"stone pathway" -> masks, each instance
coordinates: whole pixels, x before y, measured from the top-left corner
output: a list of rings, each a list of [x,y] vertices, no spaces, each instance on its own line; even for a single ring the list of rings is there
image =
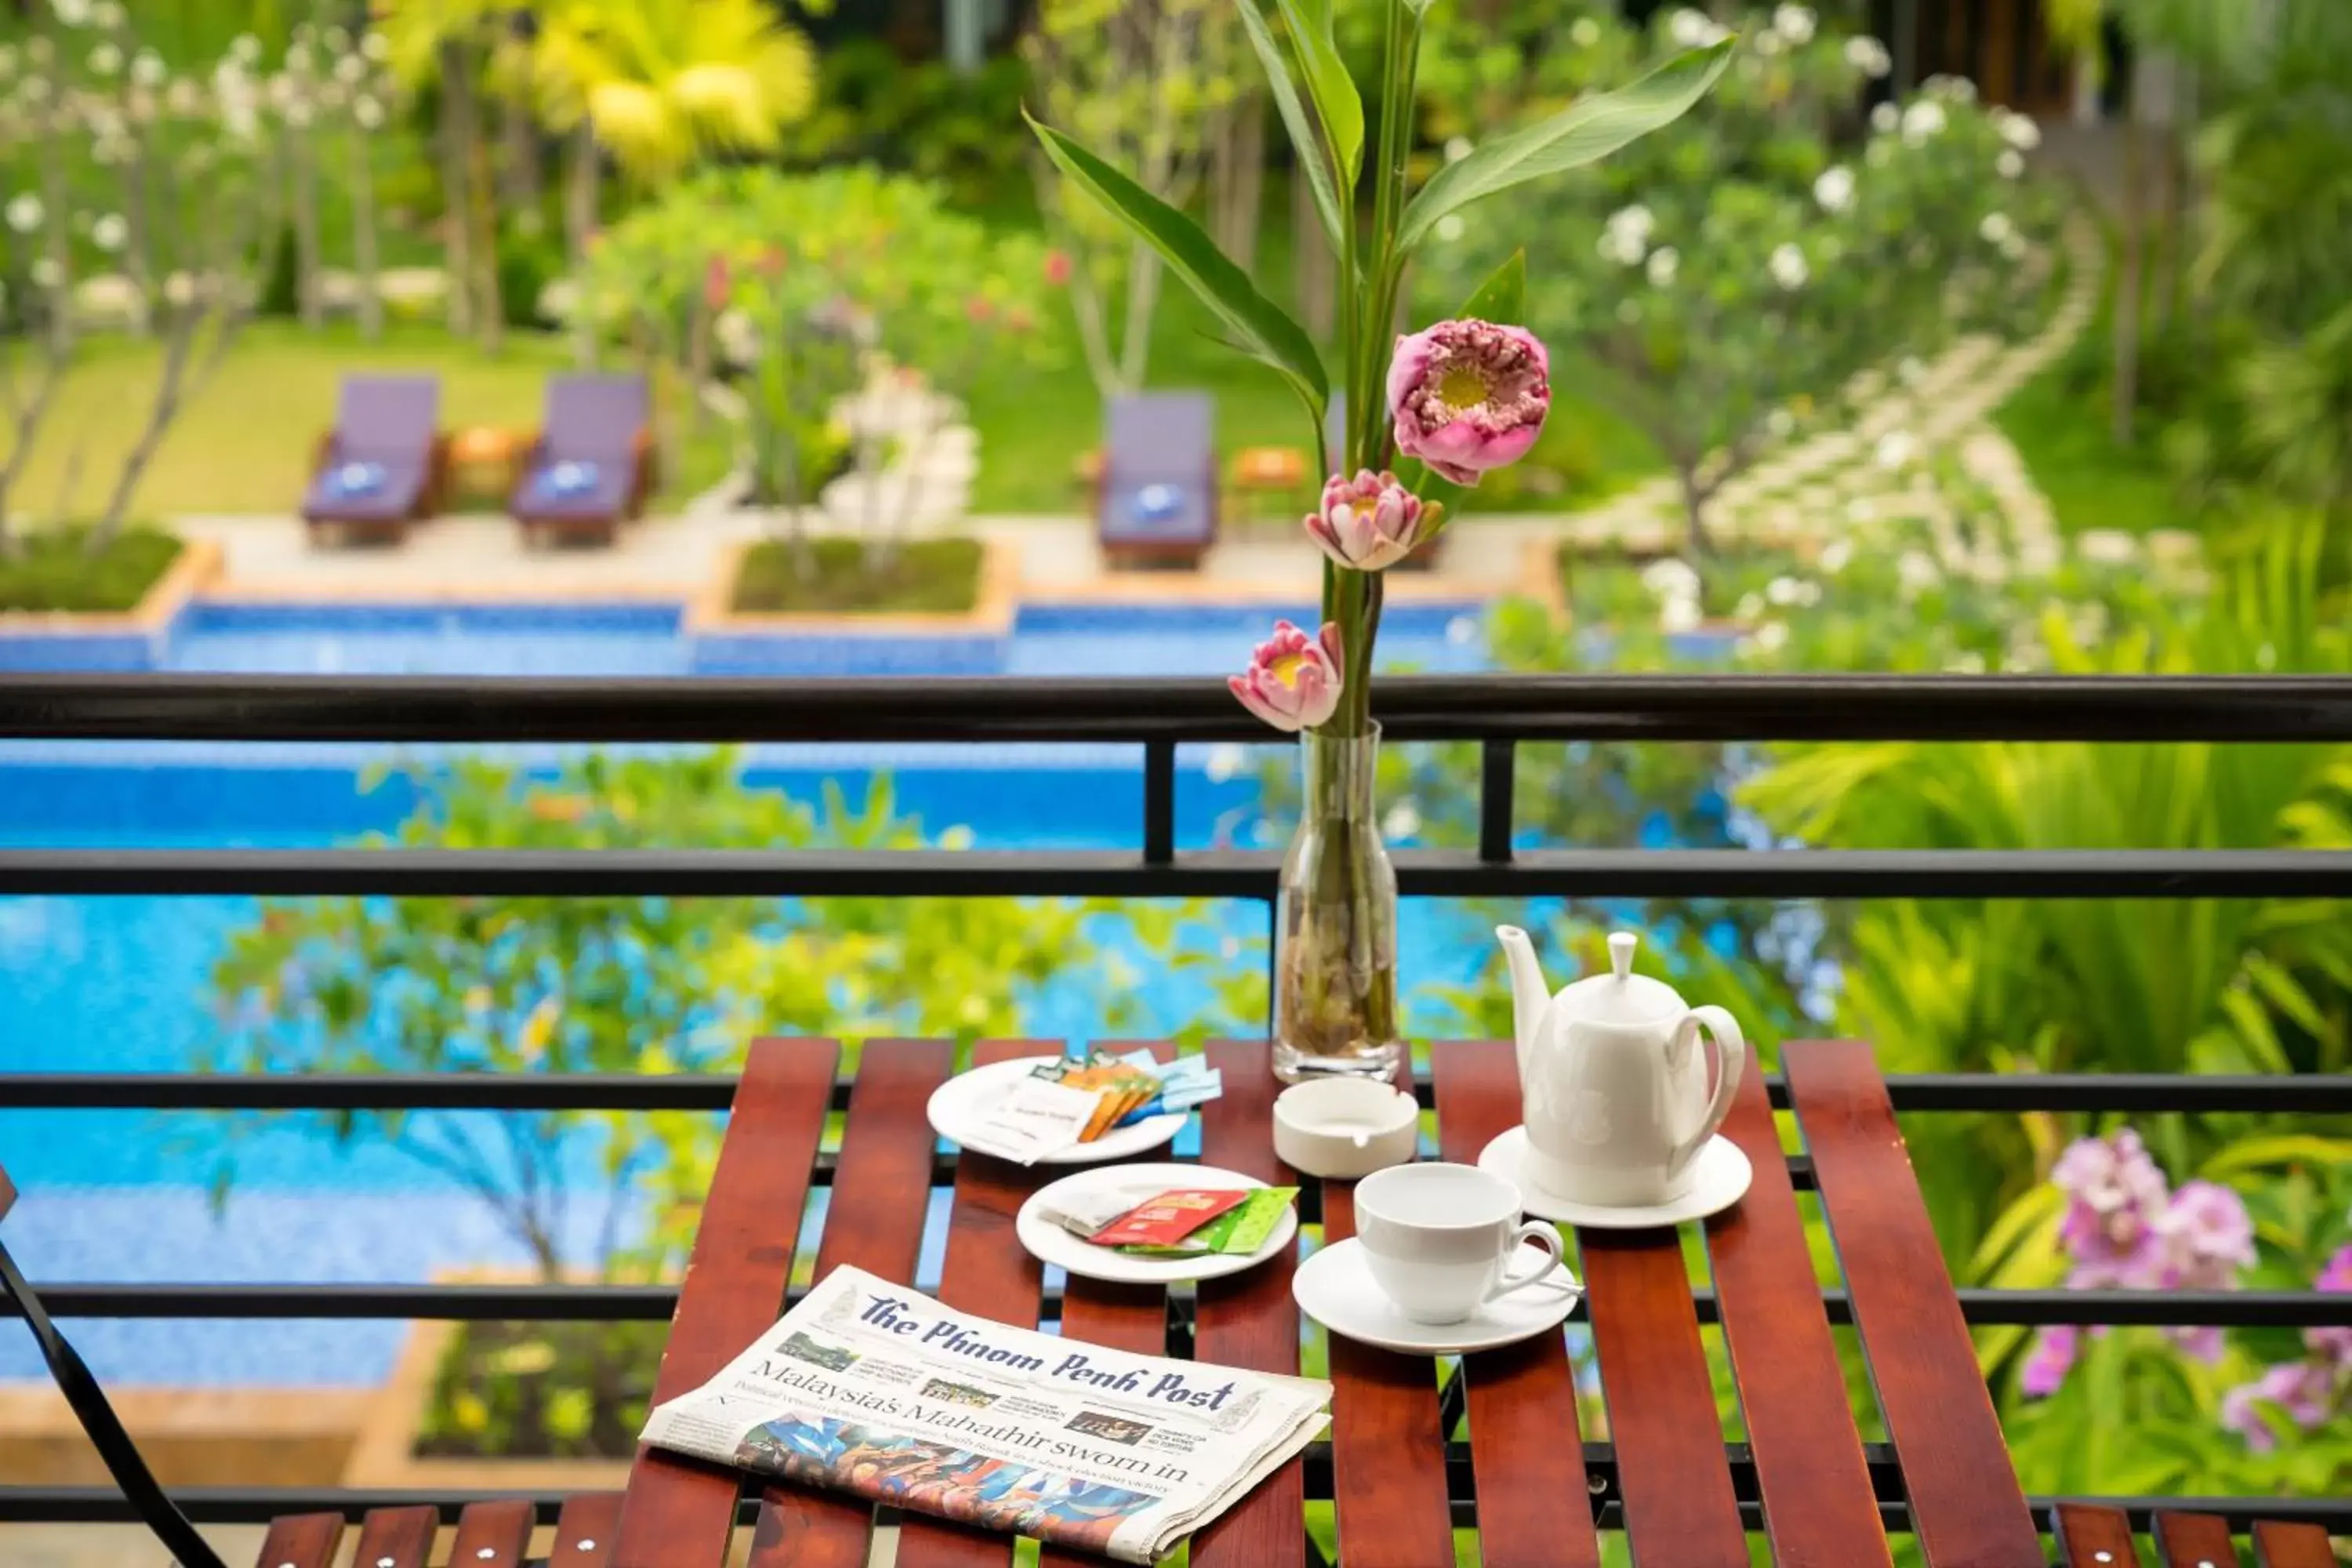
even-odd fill
[[[2076,221],[2063,237],[2072,272],[2062,300],[2039,332],[2013,345],[1979,333],[1962,337],[1929,363],[1906,361],[1892,374],[1867,372],[1848,390],[1861,412],[1845,426],[1815,433],[1775,449],[1725,484],[1705,509],[1712,539],[1809,552],[1875,523],[1916,519],[1943,534],[1956,530],[1969,505],[1989,502],[2007,529],[2009,546],[2028,568],[2053,564],[2063,544],[2047,498],[2033,482],[2019,453],[1990,418],[2000,404],[2073,347],[2095,313],[2105,260],[2101,240],[2089,224]],[[1687,523],[1674,479],[1662,477],[1565,521],[1561,533],[1580,547],[1650,555],[1680,550]],[[2136,540],[2086,536],[2074,542],[2077,551],[2108,559],[2137,552]]]

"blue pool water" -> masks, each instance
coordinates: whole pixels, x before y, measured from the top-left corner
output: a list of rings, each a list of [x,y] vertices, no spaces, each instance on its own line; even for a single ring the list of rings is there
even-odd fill
[[[415,1279],[449,1266],[518,1260],[516,1248],[457,1186],[373,1140],[345,1146],[285,1125],[230,1138],[216,1115],[9,1111],[0,1080],[0,1154],[28,1195],[10,1225],[11,1244],[37,1279]],[[303,847],[333,844],[395,826],[414,800],[403,786],[363,787],[370,769],[419,754],[374,746],[0,742],[0,847]],[[250,899],[0,898],[0,1069],[180,1070],[213,1062],[224,1034],[210,979],[231,935],[257,913]],[[690,673],[698,658],[673,608],[329,609],[199,605],[176,626],[153,661],[172,670],[641,676]],[[747,784],[813,800],[830,780],[856,798],[877,773],[891,777],[898,808],[987,847],[1120,847],[1137,843],[1141,804],[1139,747],[759,747],[748,754]],[[398,1349],[399,1326],[97,1322],[77,1330],[100,1374],[126,1383],[375,1382]],[[1264,610],[1027,609],[991,657],[993,668],[1018,674],[1213,674],[1234,667],[1272,618]],[[1258,756],[1242,748],[1197,748],[1180,754],[1178,841],[1201,847],[1255,830]],[[1404,907],[1405,981],[1419,1027],[1442,1026],[1447,1014],[1426,989],[1466,981],[1483,959],[1485,937],[1450,907],[1418,900]],[[1482,663],[1483,630],[1475,608],[1434,605],[1391,612],[1381,653],[1387,668],[1469,669]],[[1143,1032],[1169,1032],[1217,1016],[1206,978],[1138,967]],[[1193,943],[1238,963],[1263,963],[1264,908],[1237,900],[1210,906]],[[1085,1039],[1098,1029],[1090,993],[1048,988],[1027,999],[1025,1029],[1042,1037]],[[968,650],[941,653],[912,639],[876,639],[833,657],[870,656],[877,672],[968,671]],[[28,1340],[0,1331],[0,1380],[39,1375]],[[232,1152],[235,1181],[217,1207],[206,1189]],[[538,764],[560,754],[544,748],[508,753]],[[1226,1027],[1261,1029],[1263,1019],[1225,1019]]]

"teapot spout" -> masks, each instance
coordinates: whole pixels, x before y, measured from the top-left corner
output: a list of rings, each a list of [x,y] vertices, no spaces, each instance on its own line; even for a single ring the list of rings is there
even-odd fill
[[[1495,932],[1506,953],[1512,983],[1517,1057],[1521,1076],[1526,1077],[1545,1012],[1550,1001],[1550,991],[1527,932],[1514,925],[1498,926]]]

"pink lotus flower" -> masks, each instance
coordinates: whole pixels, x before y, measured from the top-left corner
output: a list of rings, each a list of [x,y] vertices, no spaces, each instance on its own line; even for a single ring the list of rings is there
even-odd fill
[[[1387,397],[1399,452],[1423,460],[1434,471],[1459,485],[1475,485],[1483,472],[1517,461],[1531,448],[1541,430],[1550,403],[1548,355],[1540,341],[1521,328],[1473,320],[1440,321],[1423,331],[1400,338],[1387,380]]]
[[[1373,473],[1366,468],[1351,479],[1335,474],[1326,482],[1319,510],[1304,520],[1309,536],[1330,560],[1342,566],[1367,572],[1381,571],[1405,558],[1414,548],[1436,532],[1444,512],[1441,505],[1424,502],[1404,489],[1392,472]]]
[[[1337,623],[1324,623],[1318,637],[1312,637],[1285,619],[1276,623],[1271,638],[1257,647],[1246,672],[1228,679],[1229,689],[1250,712],[1278,731],[1293,732],[1324,723],[1335,712],[1343,685],[1340,633]]]

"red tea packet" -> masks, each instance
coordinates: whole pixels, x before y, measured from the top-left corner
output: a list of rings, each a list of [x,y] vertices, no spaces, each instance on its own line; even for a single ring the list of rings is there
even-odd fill
[[[1088,1238],[1093,1244],[1106,1246],[1140,1245],[1171,1246],[1244,1200],[1249,1194],[1245,1189],[1178,1189],[1165,1193],[1136,1206]]]

